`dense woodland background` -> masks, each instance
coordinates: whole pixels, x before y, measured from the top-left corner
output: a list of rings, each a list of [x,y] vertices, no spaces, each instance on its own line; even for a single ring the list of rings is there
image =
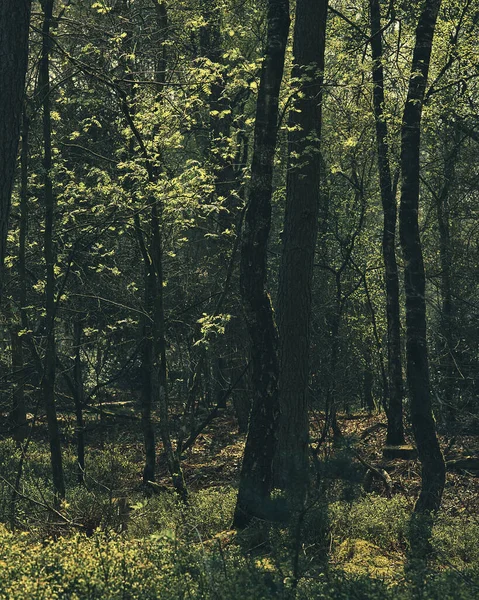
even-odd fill
[[[475,0],[350,0],[147,0],[53,1],[3,0],[0,9],[0,506],[0,598],[471,598],[479,596],[478,514],[479,430],[479,145],[479,3]]]

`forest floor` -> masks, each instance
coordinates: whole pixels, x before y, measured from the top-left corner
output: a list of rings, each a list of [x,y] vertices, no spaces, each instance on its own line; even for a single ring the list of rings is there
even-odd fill
[[[479,470],[458,467],[478,464],[450,462],[467,457],[479,457],[479,433],[465,427],[453,437],[441,436],[441,444],[449,464],[442,508],[432,529],[427,560],[413,560],[409,536],[412,512],[420,487],[420,465],[417,460],[384,460],[382,456],[386,431],[384,415],[338,415],[344,441],[339,449],[328,442],[321,448],[319,487],[311,491],[309,507],[288,526],[257,523],[241,534],[230,530],[245,437],[237,432],[236,422],[228,410],[219,416],[184,454],[182,463],[191,503],[185,507],[176,499],[164,461],[158,460],[158,494],[146,495],[140,484],[143,448],[138,442],[138,423],[132,418],[133,407],[123,401],[109,405],[110,416],[101,423],[96,415],[89,415],[86,485],[78,487],[75,482],[74,426],[70,416],[62,415],[62,427],[65,434],[64,458],[68,498],[55,513],[49,489],[49,465],[45,436],[41,421],[23,463],[22,482],[14,504],[12,490],[21,457],[11,440],[0,440],[0,521],[6,524],[0,527],[0,600],[36,598],[196,598],[233,600],[281,598],[316,599],[434,598],[455,600],[479,597]],[[366,494],[364,480],[368,465],[388,471],[392,481],[390,489],[377,479]],[[313,434],[321,425],[320,414],[312,423]]]

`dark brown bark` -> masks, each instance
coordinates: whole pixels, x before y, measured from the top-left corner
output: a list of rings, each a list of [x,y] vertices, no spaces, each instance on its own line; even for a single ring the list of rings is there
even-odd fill
[[[441,0],[425,0],[418,23],[407,98],[403,117],[401,135],[401,176],[400,237],[404,260],[404,273],[406,300],[407,372],[407,378],[410,400],[411,420],[419,458],[422,465],[422,488],[414,510],[419,514],[439,510],[445,481],[445,470],[444,459],[438,442],[432,409],[426,331],[425,275],[418,219],[420,184],[420,146],[422,109],[429,68],[434,32]]]
[[[45,215],[44,254],[46,266],[46,286],[45,290],[46,314],[46,345],[42,380],[41,384],[44,404],[47,420],[54,491],[57,498],[64,498],[65,492],[60,435],[56,411],[55,398],[56,357],[55,332],[55,276],[54,272],[55,258],[54,239],[53,241],[55,199],[51,177],[52,161],[52,149],[50,83],[50,27],[52,20],[53,0],[46,0],[43,4],[44,9],[42,52],[39,69],[39,93],[42,101],[43,111],[43,136],[44,154],[43,158],[44,176],[44,197]]]
[[[289,0],[268,0],[268,28],[266,49],[261,74],[255,122],[255,131],[250,190],[244,225],[240,266],[240,287],[247,326],[252,345],[251,355],[253,396],[249,427],[240,478],[239,489],[233,524],[240,528],[246,526],[254,516],[267,518],[272,484],[272,465],[276,447],[279,408],[278,385],[278,338],[270,298],[266,290],[267,246],[271,222],[272,177],[278,126],[278,112],[279,94],[284,66],[284,59],[289,27]]]
[[[280,371],[279,382],[281,411],[277,453],[274,466],[275,485],[287,491],[301,504],[308,483],[309,443],[309,417],[308,394],[311,321],[311,300],[314,259],[318,229],[321,166],[320,143],[322,120],[322,93],[327,11],[328,0],[297,0],[293,52],[295,64],[292,74],[294,78],[299,79],[298,88],[300,95],[295,101],[289,118],[290,132],[288,138],[289,156],[282,256],[279,275],[278,312],[278,325],[280,345]]]
[[[395,247],[397,212],[396,201],[390,168],[387,125],[384,115],[384,78],[382,62],[383,58],[380,5],[379,0],[370,0],[371,34],[371,46],[373,62],[373,100],[375,121],[380,187],[384,219],[383,226],[382,253],[385,267],[387,330],[388,382],[388,401],[387,410],[388,424],[386,445],[399,445],[405,443],[403,420],[403,388],[400,325],[400,308],[399,279]]]
[[[31,0],[3,0],[0,4],[0,136],[0,299],[2,295],[3,274],[11,199],[17,155],[28,54],[28,40]]]

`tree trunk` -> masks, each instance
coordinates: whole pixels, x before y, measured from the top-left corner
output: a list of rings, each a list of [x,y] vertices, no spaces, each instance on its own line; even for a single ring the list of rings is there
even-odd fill
[[[445,470],[444,459],[438,442],[432,410],[426,332],[425,274],[418,220],[420,182],[420,142],[422,109],[429,68],[433,37],[441,0],[426,0],[419,18],[407,97],[401,129],[401,177],[400,236],[404,259],[404,272],[406,299],[407,377],[410,400],[411,420],[419,458],[422,465],[422,485],[420,495],[415,507],[416,513],[428,513],[439,509],[445,481]]]
[[[12,408],[10,416],[10,426],[12,430],[12,436],[15,441],[20,443],[24,442],[27,434],[27,424],[24,383],[25,374],[24,369],[23,347],[21,335],[19,337],[19,327],[13,327],[10,332],[11,342],[13,381]]]
[[[142,402],[142,423],[145,451],[145,464],[142,481],[147,484],[155,479],[156,450],[154,426],[152,420],[152,410],[154,401],[158,400],[160,423],[160,433],[169,470],[174,487],[183,500],[187,501],[187,490],[183,476],[179,454],[174,451],[171,439],[169,415],[164,303],[163,246],[161,217],[163,208],[161,199],[150,197],[149,242],[148,247],[141,225],[139,215],[135,215],[135,227],[145,269],[145,306],[146,314],[143,325],[143,352],[142,363],[143,379]],[[156,81],[164,86],[166,82],[168,18],[165,3],[160,0],[155,0],[159,39],[158,71]],[[148,179],[151,184],[157,184],[158,174],[140,132],[136,126],[128,104],[126,94],[122,94],[122,109],[132,133],[138,144],[146,165]]]
[[[234,521],[236,527],[245,527],[254,516],[267,517],[272,483],[272,464],[276,449],[279,409],[278,386],[278,338],[270,298],[265,288],[267,264],[267,245],[271,222],[272,177],[278,126],[278,112],[279,94],[284,66],[284,60],[289,28],[289,0],[268,0],[268,27],[266,51],[262,68],[257,104],[250,191],[243,232],[240,267],[240,288],[248,331],[252,342],[252,373],[253,395],[251,415],[242,467]]]
[[[369,414],[371,415],[375,409],[375,405],[373,393],[374,377],[372,366],[371,361],[372,363],[371,351],[369,347],[365,353],[365,366],[363,372],[363,406],[367,409]]]
[[[405,443],[403,420],[403,389],[400,326],[400,308],[399,279],[395,247],[397,210],[390,168],[387,125],[384,115],[384,78],[382,62],[383,58],[380,5],[379,0],[370,0],[371,34],[371,44],[373,63],[373,101],[375,118],[379,176],[382,206],[384,214],[382,248],[385,269],[387,330],[388,380],[388,396],[387,413],[388,423],[386,445],[400,445]]]
[[[279,274],[278,321],[280,352],[280,372],[279,379],[280,401],[280,421],[277,453],[274,466],[275,485],[288,491],[291,498],[301,504],[307,487],[308,479],[309,435],[309,415],[308,396],[311,317],[311,297],[314,259],[318,229],[321,166],[320,143],[322,120],[322,93],[327,12],[328,0],[297,0],[293,50],[295,65],[291,76],[300,80],[297,86],[299,95],[290,114],[288,144],[289,157],[282,257]]]
[[[5,257],[12,188],[14,179],[20,128],[28,53],[28,42],[31,0],[1,0],[0,5],[0,152],[0,298],[2,297],[3,269]]]
[[[74,365],[73,369],[74,397],[76,421],[77,457],[77,480],[79,484],[84,484],[85,462],[85,431],[83,414],[84,396],[84,392],[81,357],[81,350],[82,324],[80,320],[75,320],[74,325],[74,338],[73,342],[74,348]]]
[[[153,387],[154,351],[154,330],[151,318],[153,310],[155,287],[155,274],[149,262],[144,265],[145,271],[145,310],[146,314],[143,318],[142,333],[143,337],[142,344],[141,362],[142,380],[141,403],[141,422],[145,455],[145,463],[143,471],[143,483],[147,485],[155,480],[156,451],[155,440],[155,434],[152,419],[152,413],[154,393]]]
[[[26,280],[26,241],[28,217],[28,201],[27,196],[28,174],[29,130],[29,123],[25,106],[22,115],[21,175],[20,200],[19,241],[18,268],[19,292],[18,296],[21,318],[21,326],[26,327],[25,308],[27,303]],[[13,437],[18,443],[25,440],[27,430],[26,421],[25,388],[25,374],[23,347],[22,339],[18,334],[19,327],[11,329],[12,359],[12,365],[14,372],[14,385],[12,415]]]
[[[168,385],[167,372],[164,303],[164,290],[162,236],[161,224],[160,220],[162,205],[154,201],[151,210],[151,238],[150,253],[155,279],[153,314],[153,361],[152,370],[153,378],[152,385],[154,393],[154,397],[158,397],[160,418],[160,432],[169,470],[175,489],[183,501],[187,502],[188,494],[181,466],[180,454],[174,451],[171,439],[171,433],[169,417]]]
[[[54,0],[46,0],[43,4],[44,10],[42,52],[39,70],[39,92],[41,96],[43,108],[43,131],[44,155],[43,159],[44,179],[45,226],[44,239],[44,254],[46,266],[46,344],[42,383],[42,391],[47,420],[54,490],[57,499],[65,497],[65,491],[60,436],[56,411],[55,398],[56,355],[55,340],[55,276],[54,272],[55,260],[55,254],[53,237],[55,200],[51,178],[52,160],[50,79],[50,27],[52,20],[53,6]]]
[[[443,416],[448,426],[453,426],[456,420],[456,411],[454,405],[454,381],[456,369],[455,346],[456,335],[454,329],[454,323],[455,309],[453,297],[452,268],[452,249],[451,244],[449,199],[451,190],[456,181],[456,164],[458,159],[460,143],[458,136],[458,128],[454,127],[453,131],[447,126],[446,133],[444,164],[443,168],[444,180],[442,187],[436,199],[436,205],[439,235],[439,250],[441,269],[441,337],[439,346],[441,354],[440,359],[440,369],[442,377],[443,403],[444,407]],[[451,140],[454,145],[450,150],[449,146]]]
[[[339,336],[342,316],[343,312],[342,283],[341,284],[342,268],[335,273],[335,301],[334,312],[331,321],[331,344],[329,362],[329,371],[326,396],[326,421],[330,425],[333,435],[333,445],[337,448],[341,443],[342,435],[337,418],[336,380],[337,372],[338,359],[340,347],[340,341]]]

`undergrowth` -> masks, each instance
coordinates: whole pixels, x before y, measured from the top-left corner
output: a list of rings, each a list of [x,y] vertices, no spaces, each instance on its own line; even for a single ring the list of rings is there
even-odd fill
[[[410,501],[403,495],[386,498],[373,494],[358,496],[354,500],[326,501],[327,494],[322,494],[286,526],[256,523],[240,534],[231,530],[236,491],[232,485],[212,486],[192,492],[189,505],[184,505],[168,489],[146,498],[138,483],[134,453],[110,446],[90,458],[91,470],[87,473],[84,486],[75,485],[75,457],[65,454],[65,462],[69,485],[66,500],[55,513],[48,483],[49,466],[45,447],[33,442],[24,463],[21,483],[12,518],[12,474],[16,473],[20,454],[14,443],[0,441],[0,520],[5,524],[0,526],[0,599],[146,599],[150,598],[224,600],[285,598],[309,600],[375,599],[406,600],[417,598],[444,600],[468,600],[479,596],[479,522],[474,516],[441,514],[433,527],[429,562],[418,566],[410,563],[409,524],[412,508]]]

